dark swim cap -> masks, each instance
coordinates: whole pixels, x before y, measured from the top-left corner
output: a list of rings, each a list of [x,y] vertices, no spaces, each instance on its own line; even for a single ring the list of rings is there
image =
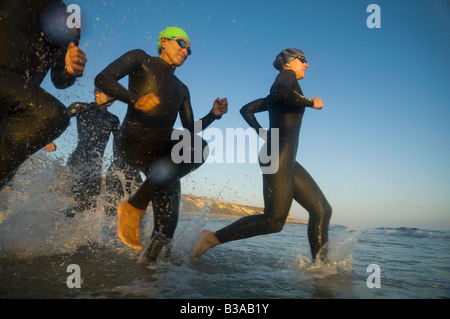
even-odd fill
[[[296,58],[303,58],[300,60],[304,60],[306,64],[306,60],[303,52],[300,50],[293,48],[287,48],[289,49],[282,50],[277,56],[274,62],[273,61],[274,68],[280,71],[281,71],[284,65],[289,62],[295,59]]]

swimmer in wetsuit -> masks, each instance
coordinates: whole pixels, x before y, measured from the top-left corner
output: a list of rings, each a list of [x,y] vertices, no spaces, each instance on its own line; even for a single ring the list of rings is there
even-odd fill
[[[141,50],[129,51],[108,66],[96,77],[95,84],[109,95],[128,104],[128,110],[120,130],[118,141],[118,148],[124,161],[144,173],[147,178],[139,189],[127,200],[118,205],[118,236],[127,245],[136,250],[142,250],[139,228],[143,214],[148,204],[152,201],[154,217],[154,227],[150,246],[146,253],[149,260],[154,261],[158,256],[164,247],[168,247],[174,234],[178,219],[180,200],[180,179],[193,171],[203,164],[205,159],[185,161],[178,164],[172,161],[171,153],[173,146],[178,142],[171,139],[174,124],[179,114],[184,128],[194,133],[194,119],[188,88],[174,74],[176,68],[181,66],[191,52],[189,39],[184,30],[170,26],[161,32],[158,39],[158,47],[159,57],[153,57]],[[214,101],[212,110],[200,121],[202,130],[227,112],[227,100],[218,98]],[[194,134],[190,134],[193,140],[190,151],[191,160],[196,150],[202,153],[207,146],[205,141]],[[128,75],[129,79],[128,90],[119,84],[119,80]]]
[[[112,132],[114,140],[117,137],[120,125],[119,117],[109,112],[108,108],[114,103],[113,99],[102,92],[97,88],[95,88],[95,102],[91,103],[83,103],[79,102],[71,104],[68,110],[71,116],[77,118],[78,145],[69,157],[67,164],[70,173],[69,178],[72,193],[78,206],[64,210],[64,214],[69,217],[73,217],[76,212],[82,211],[96,207],[96,199],[101,194],[102,175],[103,155]],[[56,150],[56,146],[52,142],[45,149]]]
[[[279,54],[274,63],[275,68],[280,71],[272,86],[270,94],[267,98],[255,100],[242,108],[241,113],[250,126],[258,132],[261,127],[253,114],[268,110],[270,119],[270,128],[267,133],[267,141],[264,147],[271,150],[271,129],[279,128],[279,149],[278,160],[279,166],[277,172],[272,174],[263,174],[264,214],[244,217],[229,225],[215,232],[204,230],[192,253],[192,257],[198,257],[211,248],[223,243],[281,231],[284,225],[292,203],[294,199],[309,212],[308,235],[313,260],[325,260],[326,249],[321,250],[328,240],[328,228],[332,210],[326,199],[316,183],[308,173],[296,160],[299,134],[303,116],[306,107],[320,109],[324,106],[320,98],[309,99],[304,96],[297,80],[304,78],[307,65],[303,52],[296,49],[286,49]],[[260,166],[267,165],[260,160]]]
[[[40,87],[43,80],[51,68],[51,81],[59,89],[64,89],[74,84],[76,77],[81,76],[86,64],[86,56],[77,46],[79,39],[79,29],[69,29],[65,23],[68,16],[65,3],[58,0],[13,0],[15,1],[0,1],[0,186],[0,190],[10,181],[21,164],[31,155],[62,134],[69,124],[70,118],[66,108],[61,102]],[[54,28],[59,20],[63,22],[59,27]]]

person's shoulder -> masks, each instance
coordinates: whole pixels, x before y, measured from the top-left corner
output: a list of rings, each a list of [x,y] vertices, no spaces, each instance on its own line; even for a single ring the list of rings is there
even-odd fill
[[[76,103],[72,103],[69,107],[68,110],[71,116],[80,116],[86,114],[99,108],[98,104],[94,102],[89,103],[81,102],[74,102]]]
[[[70,103],[69,110],[74,110],[83,109],[91,106],[91,103],[81,102],[75,102],[71,104]]]
[[[116,123],[120,123],[119,117],[115,114],[112,113],[108,111],[111,115],[112,120]]]
[[[150,58],[152,57],[148,54],[142,49],[132,49],[125,53],[125,55],[130,56],[138,57],[143,58]]]
[[[293,82],[297,82],[296,77],[295,71],[288,69],[281,71],[280,72],[277,76],[274,82],[274,85],[277,86],[281,85],[284,86],[286,85],[289,86],[293,84]]]
[[[111,112],[107,109],[105,111],[105,115],[104,115],[108,122],[109,121],[112,125],[116,126],[118,126],[120,125],[120,121],[119,117],[115,114]]]
[[[294,77],[295,79],[296,75],[294,71],[289,69],[286,69],[279,72],[278,77]]]
[[[189,89],[186,84],[185,84],[180,80],[178,78],[178,80],[183,91],[188,95],[190,94]]]

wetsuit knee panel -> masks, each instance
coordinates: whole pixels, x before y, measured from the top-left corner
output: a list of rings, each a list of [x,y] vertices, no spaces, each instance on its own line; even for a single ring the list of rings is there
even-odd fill
[[[321,217],[321,218],[330,220],[332,214],[332,210],[331,206],[327,203],[321,203],[312,208],[312,211],[316,214],[313,214]]]
[[[54,99],[54,101],[50,100],[40,104],[38,108],[40,116],[43,120],[49,123],[52,123],[52,126],[65,130],[69,124],[70,120],[70,115],[66,107],[58,100]]]
[[[32,94],[16,98],[10,111],[11,116],[9,117],[8,122],[12,123],[15,130],[21,133],[28,132],[31,134],[51,132],[57,130],[65,131],[70,122],[70,115],[68,112],[66,107],[58,100],[39,88],[39,92],[34,92]]]
[[[281,218],[279,219],[273,219],[269,220],[269,232],[272,233],[276,233],[280,232],[283,228],[285,224],[286,218],[282,219]]]

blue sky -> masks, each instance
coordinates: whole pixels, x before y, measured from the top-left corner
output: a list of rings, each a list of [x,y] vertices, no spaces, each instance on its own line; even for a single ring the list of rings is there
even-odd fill
[[[93,101],[93,79],[102,69],[126,51],[139,48],[155,56],[158,33],[167,26],[183,27],[190,37],[193,53],[176,74],[189,87],[195,117],[200,118],[209,111],[215,97],[228,97],[229,113],[210,127],[225,128],[249,128],[238,112],[243,105],[257,98],[266,96],[277,73],[271,63],[283,48],[294,47],[304,51],[309,63],[305,78],[299,82],[306,97],[321,97],[325,103],[322,111],[307,109],[303,122],[297,159],[317,181],[334,209],[332,223],[357,227],[414,227],[450,231],[450,129],[448,123],[450,116],[450,3],[445,0],[417,1],[402,0],[306,1],[237,1],[192,1],[184,0],[157,1],[65,0],[66,4],[79,4],[82,12],[82,36],[80,46],[87,54],[88,62],[85,74],[73,87],[63,91],[55,90],[47,78],[43,86],[67,104],[77,101]],[[210,197],[248,205],[263,205],[262,180],[258,164],[205,164],[182,182],[184,193]],[[59,156],[67,156],[76,146],[76,130],[74,122],[58,141]],[[370,14],[366,10],[370,3],[378,4],[381,11],[381,29],[369,29],[365,21]],[[308,214],[295,202],[290,210],[293,216],[306,219]],[[122,119],[127,106],[117,101],[110,110]],[[268,113],[260,113],[258,118],[264,127],[268,122]]]

